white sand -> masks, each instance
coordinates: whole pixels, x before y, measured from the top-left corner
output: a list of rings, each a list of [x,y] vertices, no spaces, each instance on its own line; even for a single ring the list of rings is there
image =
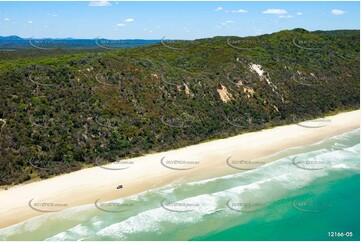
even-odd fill
[[[37,182],[16,186],[6,191],[0,191],[0,228],[15,224],[35,216],[43,214],[32,209],[27,205],[32,198],[34,202],[50,202],[67,204],[66,208],[80,205],[93,203],[99,198],[102,202],[141,192],[173,182],[180,178],[198,180],[240,171],[229,167],[226,163],[227,158],[231,156],[235,160],[251,160],[258,159],[288,148],[305,145],[317,142],[329,137],[360,128],[360,111],[358,110],[327,117],[326,126],[318,128],[306,128],[295,124],[241,135],[225,139],[208,142],[179,149],[125,160],[131,164],[119,164],[106,166],[112,168],[129,167],[123,170],[107,170],[99,167],[89,168]],[[187,170],[173,170],[162,166],[160,161],[164,157],[164,162],[171,160],[200,162],[198,164],[181,166],[168,164],[174,168],[195,168]],[[305,122],[304,125],[319,125],[320,123]],[[120,190],[115,189],[118,184],[123,184],[124,188]]]

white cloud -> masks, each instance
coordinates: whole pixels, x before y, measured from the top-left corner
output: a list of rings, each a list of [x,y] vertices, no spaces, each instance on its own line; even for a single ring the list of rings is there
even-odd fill
[[[285,14],[289,13],[285,10],[283,9],[268,9],[264,11],[261,13],[266,14],[276,14],[278,15]]]
[[[2,20],[6,21],[10,21],[10,18],[5,18]]]
[[[223,10],[223,7],[218,7],[214,10],[216,11],[220,11]]]
[[[345,11],[337,9],[333,9],[331,12],[331,14],[336,15],[340,15],[345,14]]]
[[[28,24],[32,24],[34,22],[30,20],[29,19]]]
[[[240,10],[230,10],[224,11],[227,13],[246,13],[249,11],[242,9],[238,9]]]
[[[301,12],[297,12],[296,15],[303,15],[303,13]]]
[[[280,15],[279,18],[292,18],[295,16],[289,15]]]
[[[101,1],[91,1],[89,4],[89,6],[94,7],[104,7],[113,5],[108,1],[104,0],[103,0],[99,0]]]
[[[229,26],[227,25],[234,23],[234,21],[230,20],[228,20],[223,22],[219,25],[225,26]]]
[[[125,27],[126,25],[127,24],[119,23],[115,26]]]
[[[125,19],[125,22],[134,22],[134,19],[132,18],[127,18],[129,19]]]
[[[48,13],[45,15],[55,17],[59,15],[55,14]]]

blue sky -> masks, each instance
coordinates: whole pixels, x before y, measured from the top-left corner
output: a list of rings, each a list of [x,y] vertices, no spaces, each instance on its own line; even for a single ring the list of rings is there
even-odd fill
[[[233,35],[242,36],[257,35],[301,27],[310,30],[359,29],[360,14],[359,9],[359,2],[225,2],[109,2],[105,1],[97,2],[84,2],[0,2],[0,36],[17,35],[24,37],[44,38],[42,37],[60,38],[67,37],[92,39],[98,37],[113,39],[160,39],[165,36],[169,39],[192,39],[217,36]]]

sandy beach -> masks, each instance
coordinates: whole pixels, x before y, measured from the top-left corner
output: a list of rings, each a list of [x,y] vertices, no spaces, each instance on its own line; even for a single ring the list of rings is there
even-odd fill
[[[360,109],[327,117],[323,120],[309,121],[240,135],[224,139],[199,144],[183,148],[120,161],[106,166],[89,168],[41,181],[16,186],[8,190],[0,190],[0,229],[42,214],[46,211],[59,210],[59,207],[50,205],[39,206],[35,203],[45,203],[63,204],[62,209],[88,204],[93,204],[98,200],[102,202],[111,200],[142,192],[174,182],[181,180],[199,180],[255,168],[263,163],[255,161],[285,149],[314,143],[330,137],[360,128]],[[119,184],[123,185],[123,189],[116,189]]]

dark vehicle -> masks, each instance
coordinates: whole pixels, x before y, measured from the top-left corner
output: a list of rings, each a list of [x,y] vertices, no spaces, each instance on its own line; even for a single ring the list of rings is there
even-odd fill
[[[122,189],[123,188],[123,184],[122,186],[121,184],[117,186],[117,189]]]

